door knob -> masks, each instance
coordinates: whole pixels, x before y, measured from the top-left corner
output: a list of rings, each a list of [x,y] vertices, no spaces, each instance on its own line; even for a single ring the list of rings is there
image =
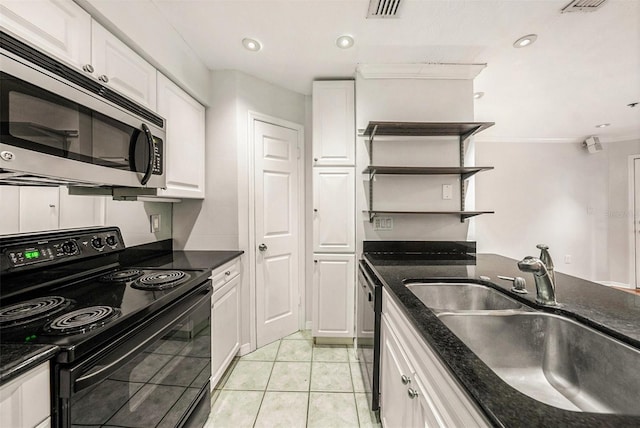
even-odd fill
[[[267,250],[268,249],[267,245],[266,245],[263,243],[258,246],[259,251],[263,252]]]

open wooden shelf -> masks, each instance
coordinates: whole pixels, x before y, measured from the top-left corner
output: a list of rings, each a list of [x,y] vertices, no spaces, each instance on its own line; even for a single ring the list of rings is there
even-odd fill
[[[362,135],[371,137],[376,136],[459,136],[465,139],[494,125],[494,122],[392,122],[370,121]]]
[[[419,167],[397,166],[377,166],[371,165],[364,169],[363,172],[374,176],[378,174],[383,175],[460,175],[462,179],[466,179],[481,171],[485,171],[494,169],[494,167],[481,167],[477,166],[461,167]]]

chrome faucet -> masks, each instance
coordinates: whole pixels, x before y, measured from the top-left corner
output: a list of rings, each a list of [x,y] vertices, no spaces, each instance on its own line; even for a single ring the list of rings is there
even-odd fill
[[[547,270],[553,284],[555,285],[556,283],[554,269],[554,265],[548,250],[550,248],[545,244],[539,244],[535,247],[541,250],[539,258],[544,264]]]
[[[538,258],[528,256],[517,263],[518,267],[521,271],[533,273],[536,287],[536,302],[542,305],[554,306],[557,305],[555,297],[555,285],[544,262]]]

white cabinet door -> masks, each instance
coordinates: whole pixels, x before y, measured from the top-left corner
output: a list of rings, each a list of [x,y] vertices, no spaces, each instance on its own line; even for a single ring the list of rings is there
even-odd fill
[[[110,87],[137,102],[153,110],[156,110],[156,69],[131,49],[95,21],[92,21],[92,63],[95,69],[94,76]]]
[[[0,386],[0,427],[23,428],[33,428],[44,422],[49,418],[51,405],[50,400],[50,376],[49,363],[48,361]]]
[[[159,192],[159,196],[204,199],[205,166],[205,108],[162,74],[158,73],[157,112],[166,119],[166,141],[165,146],[167,189]]]
[[[0,25],[9,32],[28,42],[36,48],[80,69],[91,61],[91,16],[71,0],[0,0]]]
[[[229,281],[212,296],[211,317],[212,332],[211,337],[212,345],[211,388],[212,390],[222,377],[225,371],[240,348],[240,276],[237,276]]]
[[[313,81],[312,105],[313,133],[313,152],[314,166],[344,166],[355,165],[355,134],[354,81]]]
[[[349,338],[354,336],[355,254],[314,254],[314,261],[312,332],[315,337],[344,337]]]
[[[411,381],[412,371],[406,358],[397,340],[390,330],[384,316],[382,320],[381,340],[380,396],[381,400],[380,415],[382,423],[385,428],[407,427],[411,427],[412,412],[410,406],[407,393],[407,384],[403,383]]]
[[[19,220],[21,233],[47,230],[58,229],[59,225],[59,191],[58,187],[36,187],[22,186],[20,190]]]
[[[313,214],[314,252],[334,252],[351,253],[355,252],[355,169],[348,167],[326,168],[314,168],[313,175],[313,188],[314,210]]]

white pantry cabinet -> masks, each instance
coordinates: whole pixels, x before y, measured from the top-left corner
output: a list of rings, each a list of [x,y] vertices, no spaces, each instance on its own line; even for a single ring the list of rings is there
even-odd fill
[[[333,167],[325,168],[313,168],[313,252],[328,252],[355,253],[355,169],[350,167]]]
[[[312,108],[313,130],[313,166],[355,166],[355,83],[352,79],[347,81],[313,81]]]
[[[381,337],[381,374],[380,395],[381,401],[380,414],[383,426],[387,428],[432,427],[490,427],[489,423],[476,405],[450,373],[430,346],[421,338],[387,291],[383,288],[383,307]]]
[[[0,427],[23,428],[43,428],[51,426],[50,421],[51,406],[50,395],[50,375],[49,362],[47,361],[12,380],[0,386]]]
[[[0,25],[9,32],[29,42],[35,47],[55,57],[80,69],[91,62],[91,16],[71,0],[0,0]]]
[[[167,190],[158,190],[158,195],[168,197],[204,199],[205,171],[205,108],[174,83],[158,72],[157,87],[157,112],[166,119],[166,141],[165,147]]]
[[[212,278],[214,290],[211,302],[211,336],[212,348],[211,383],[211,391],[221,379],[230,363],[240,348],[241,309],[240,290],[240,259],[238,258],[213,271]]]
[[[313,337],[350,338],[354,337],[354,310],[355,288],[355,254],[314,254],[313,279],[312,291],[313,297],[312,332]]]
[[[155,68],[102,26],[94,20],[91,27],[92,63],[94,70],[93,75],[98,78],[101,82],[152,110],[156,110],[156,102],[157,80]]]

